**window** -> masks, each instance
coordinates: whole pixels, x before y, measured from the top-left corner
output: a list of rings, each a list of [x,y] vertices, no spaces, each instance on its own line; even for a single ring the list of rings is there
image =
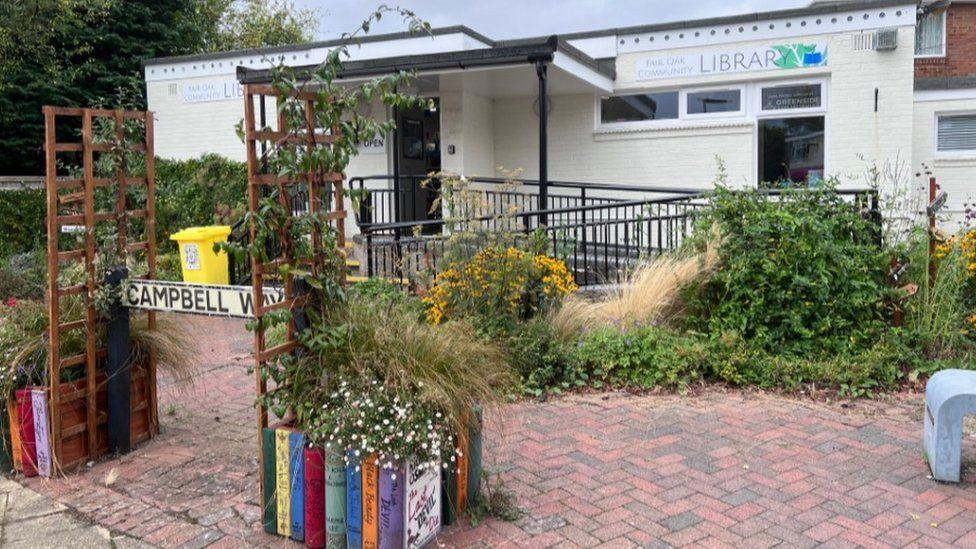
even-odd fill
[[[917,21],[915,39],[915,55],[918,57],[939,57],[945,55],[945,23],[946,11],[942,10],[937,12],[928,13],[920,16]]]
[[[611,123],[671,119],[678,119],[678,99],[679,95],[677,91],[670,91],[608,97],[601,99],[600,107],[601,123]]]
[[[687,114],[700,114],[730,112],[737,112],[741,110],[741,90],[737,89],[730,90],[720,90],[693,92],[687,92]]]
[[[812,185],[821,180],[824,173],[824,138],[825,120],[823,116],[761,119],[758,123],[759,154],[758,161],[760,187],[768,188],[789,187],[798,184]]]
[[[959,114],[957,115],[939,115],[937,119],[937,134],[936,147],[938,152],[969,152],[976,153],[976,114]]]
[[[761,92],[761,110],[766,111],[772,111],[792,109],[821,108],[822,104],[822,86],[818,84],[792,84],[782,86],[764,87]]]

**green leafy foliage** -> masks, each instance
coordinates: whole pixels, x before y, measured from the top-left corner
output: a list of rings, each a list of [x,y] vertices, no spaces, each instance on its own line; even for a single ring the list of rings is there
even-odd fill
[[[16,190],[0,191],[0,236],[0,262],[14,254],[26,253],[36,248],[43,247],[46,240],[45,218],[46,214],[46,201],[44,191],[39,189]]]
[[[208,154],[196,159],[180,160],[156,159],[156,216],[157,240],[161,254],[176,251],[176,244],[168,239],[172,234],[187,227],[220,224],[232,225],[243,216],[246,205],[246,168],[244,163],[230,160],[215,154]]]
[[[839,353],[870,343],[884,327],[891,290],[887,284],[887,255],[875,242],[876,228],[829,186],[816,190],[787,191],[781,196],[755,191],[733,191],[719,187],[711,200],[708,213],[697,221],[696,232],[703,237],[717,223],[723,236],[720,254],[721,267],[707,282],[692,290],[689,301],[695,313],[689,322],[701,331],[718,334],[735,333],[750,344],[764,350],[805,355],[824,352]]]
[[[581,338],[575,357],[581,369],[590,373],[597,385],[603,383],[641,387],[662,387],[682,389],[689,383],[700,379],[707,360],[707,349],[697,338],[654,327],[639,327],[634,329],[622,330],[611,328],[600,328]]]

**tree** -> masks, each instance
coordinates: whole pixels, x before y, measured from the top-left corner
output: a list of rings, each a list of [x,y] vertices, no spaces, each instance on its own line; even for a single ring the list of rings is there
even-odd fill
[[[304,42],[310,40],[316,28],[315,13],[310,10],[296,10],[288,0],[0,0],[0,144],[0,175],[26,175],[43,173],[43,105],[78,106],[102,105],[112,107],[145,108],[145,93],[142,61],[152,58],[220,50]]]
[[[140,1],[108,0],[25,0],[24,2],[4,3],[0,9],[0,35],[11,38],[0,43],[0,64],[3,74],[0,81],[0,141],[5,145],[0,151],[0,174],[38,174],[43,172],[43,119],[40,108],[45,104],[70,106],[115,105],[122,103],[138,108],[144,106],[141,61],[155,57],[192,53],[200,48],[202,33],[194,20],[185,16],[193,12],[195,0],[162,0]]]
[[[318,27],[318,17],[314,9],[296,9],[291,0],[198,0],[196,14],[200,27],[204,30],[202,50],[207,52],[304,43],[309,41],[313,38]]]

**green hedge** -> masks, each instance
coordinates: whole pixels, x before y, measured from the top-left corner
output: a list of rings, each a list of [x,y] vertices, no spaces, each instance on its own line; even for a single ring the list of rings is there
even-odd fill
[[[230,160],[215,154],[209,154],[199,158],[179,161],[175,160],[156,159],[156,214],[157,240],[161,254],[176,251],[175,243],[168,239],[172,234],[187,227],[217,224],[233,224],[243,215],[246,204],[246,167],[244,163]]]
[[[39,189],[25,189],[21,190],[0,191],[0,255],[0,259],[4,259],[16,254],[25,253],[37,247],[43,247],[46,240],[46,230],[45,226],[46,204],[44,191]]]

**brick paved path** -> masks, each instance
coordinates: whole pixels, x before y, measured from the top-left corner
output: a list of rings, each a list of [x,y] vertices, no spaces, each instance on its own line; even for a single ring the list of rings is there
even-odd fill
[[[491,520],[476,528],[456,525],[438,539],[441,546],[715,546],[765,547],[770,546],[976,546],[976,472],[965,470],[965,483],[955,486],[929,481],[920,448],[921,425],[920,396],[903,395],[880,402],[860,402],[845,407],[759,394],[712,390],[698,396],[585,395],[548,402],[515,404],[489,418],[488,463],[516,493],[529,514],[514,524]],[[99,462],[83,473],[54,481],[31,479],[23,482],[112,530],[166,547],[298,546],[261,533],[258,509],[252,378],[245,372],[250,340],[239,322],[194,318],[195,330],[200,336],[201,373],[194,386],[182,392],[171,384],[161,387],[162,436],[119,460]],[[976,440],[970,436],[964,444],[964,463],[973,463]],[[118,476],[108,487],[106,477]]]

